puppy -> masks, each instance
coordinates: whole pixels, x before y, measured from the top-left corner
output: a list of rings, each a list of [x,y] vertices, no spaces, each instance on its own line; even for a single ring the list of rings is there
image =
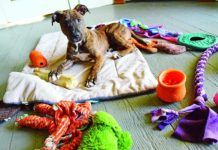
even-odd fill
[[[74,9],[70,10],[62,11],[57,11],[53,14],[52,19],[52,23],[57,22],[59,23],[62,31],[66,36],[68,40],[68,43],[66,57],[66,61],[56,68],[57,69],[50,72],[48,77],[50,82],[52,82],[58,79],[63,71],[71,67],[75,63],[79,61],[87,61],[94,60],[94,64],[91,69],[90,73],[86,82],[86,87],[90,87],[94,86],[97,78],[97,75],[104,63],[104,55],[109,48],[113,48],[119,51],[115,57],[117,58],[121,57],[135,50],[134,44],[130,42],[131,37],[132,33],[128,28],[123,25],[119,23],[114,23],[107,25],[95,30],[89,30],[86,26],[83,17],[84,14],[90,10],[84,5],[77,5]],[[83,53],[87,53],[90,55],[86,59],[82,59],[78,56]]]

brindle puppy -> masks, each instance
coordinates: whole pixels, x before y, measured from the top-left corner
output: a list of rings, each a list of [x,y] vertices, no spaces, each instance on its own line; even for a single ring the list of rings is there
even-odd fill
[[[115,49],[119,49],[119,53],[118,53],[117,57],[123,56],[135,50],[135,45],[128,41],[131,37],[131,32],[128,28],[123,25],[119,23],[113,23],[100,28],[96,30],[89,30],[85,25],[84,21],[83,16],[88,10],[86,6],[82,5],[78,5],[72,10],[62,11],[58,11],[53,14],[52,19],[52,25],[55,21],[60,24],[62,32],[65,34],[68,39],[68,44],[66,57],[66,61],[60,65],[57,69],[50,72],[49,75],[49,81],[52,82],[59,78],[60,74],[65,70],[69,68],[76,62],[81,61],[81,59],[77,56],[81,53],[89,53],[90,57],[87,59],[82,60],[85,61],[90,61],[90,58],[95,61],[87,80],[86,87],[91,87],[95,85],[96,77],[97,79],[97,74],[103,65],[104,63],[104,55],[107,50],[111,47]]]

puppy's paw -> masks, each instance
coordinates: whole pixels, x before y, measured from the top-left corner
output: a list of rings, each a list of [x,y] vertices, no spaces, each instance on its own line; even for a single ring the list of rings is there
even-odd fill
[[[59,79],[60,78],[60,74],[56,71],[50,71],[48,75],[48,81],[52,83]]]
[[[115,51],[111,48],[107,49],[107,52],[111,52]]]
[[[88,88],[93,87],[96,83],[95,84],[96,79],[93,77],[89,76],[88,80],[86,82],[86,87]]]
[[[121,58],[122,56],[118,53],[120,52],[115,52],[114,54],[113,52],[112,58],[116,60],[117,59]]]

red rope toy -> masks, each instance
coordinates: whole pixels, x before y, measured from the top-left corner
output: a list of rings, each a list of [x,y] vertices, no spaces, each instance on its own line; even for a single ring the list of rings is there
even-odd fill
[[[47,137],[45,141],[42,150],[52,150],[58,148],[61,150],[76,150],[80,144],[80,143],[82,139],[82,132],[80,129],[89,124],[89,119],[91,116],[91,106],[90,102],[86,102],[81,104],[76,104],[75,102],[71,101],[61,101],[54,105],[53,106],[46,104],[38,104],[34,106],[35,111],[44,115],[46,116],[42,117],[35,115],[25,115],[21,117],[16,119],[16,124],[20,127],[29,127],[35,129],[44,129],[48,130],[50,134],[48,138]]]

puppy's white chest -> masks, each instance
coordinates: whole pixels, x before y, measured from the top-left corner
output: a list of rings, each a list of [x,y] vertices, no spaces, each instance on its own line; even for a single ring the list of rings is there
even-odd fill
[[[79,53],[73,56],[81,61],[89,61],[93,58],[91,58],[89,53]]]

